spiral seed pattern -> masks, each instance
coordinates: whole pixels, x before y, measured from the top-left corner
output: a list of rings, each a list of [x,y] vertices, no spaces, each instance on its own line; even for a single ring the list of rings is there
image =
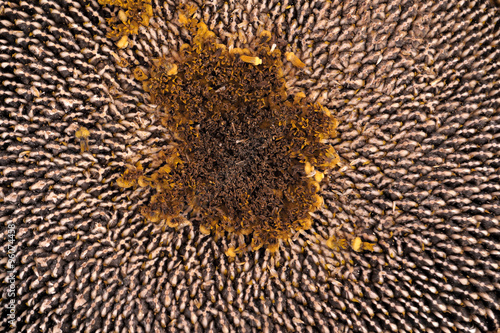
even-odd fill
[[[500,12],[490,1],[335,0],[329,1],[198,1],[197,14],[224,44],[242,48],[253,40],[261,27],[283,40],[279,48],[296,56],[305,65],[303,69],[288,62],[284,70],[291,91],[300,91],[339,114],[338,136],[332,143],[344,163],[330,176],[330,186],[321,189],[326,205],[315,214],[315,224],[273,254],[263,249],[234,257],[226,255],[233,238],[216,240],[191,226],[165,230],[145,221],[139,211],[151,194],[144,188],[122,190],[115,182],[129,160],[168,145],[169,139],[150,112],[151,107],[139,81],[134,80],[131,66],[146,66],[159,56],[178,58],[180,46],[190,38],[177,19],[178,0],[152,0],[153,17],[122,49],[106,36],[109,29],[105,19],[117,14],[117,9],[99,4],[96,0],[0,1],[0,262],[8,266],[9,226],[15,225],[16,262],[15,304],[17,320],[11,328],[6,307],[1,308],[0,332],[410,332],[494,332],[500,328],[500,181],[499,177],[500,157]],[[334,246],[335,237],[353,233],[363,241],[375,244],[372,251]],[[9,300],[8,270],[1,270],[1,300]]]

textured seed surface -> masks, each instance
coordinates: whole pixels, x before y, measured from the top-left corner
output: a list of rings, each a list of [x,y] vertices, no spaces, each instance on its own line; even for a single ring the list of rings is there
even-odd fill
[[[332,186],[322,189],[326,208],[316,213],[314,225],[272,256],[264,250],[233,257],[231,240],[215,240],[192,227],[162,230],[144,222],[139,210],[150,194],[142,189],[120,189],[115,182],[130,157],[137,153],[168,145],[169,139],[150,116],[148,100],[127,64],[143,67],[161,55],[175,58],[188,37],[178,21],[176,1],[152,0],[153,18],[120,48],[107,35],[106,19],[117,13],[95,1],[60,0],[0,1],[0,200],[1,264],[7,265],[8,224],[14,224],[17,244],[15,298],[17,322],[10,328],[7,308],[1,307],[0,331],[12,332],[258,332],[494,332],[500,328],[500,200],[500,111],[500,14],[490,1],[281,1],[209,2],[198,8],[199,16],[224,44],[242,48],[263,29],[284,40],[278,47],[292,53],[306,65],[303,70],[289,63],[284,71],[292,90],[303,92],[340,114],[339,135],[334,144],[344,163],[332,176]],[[339,235],[361,229],[355,252],[349,244],[338,244]],[[2,302],[9,299],[8,273],[2,269],[0,291]],[[82,152],[76,133],[82,127],[88,130],[88,149]]]

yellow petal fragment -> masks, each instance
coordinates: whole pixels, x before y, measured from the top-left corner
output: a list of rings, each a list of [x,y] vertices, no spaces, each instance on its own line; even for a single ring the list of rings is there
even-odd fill
[[[269,246],[268,246],[267,250],[268,249],[270,253],[274,253],[279,250],[279,243],[274,243],[276,244],[273,244]]]
[[[126,15],[125,11],[121,10],[119,10],[118,15],[118,17],[122,23],[126,24],[128,19],[127,15]]]
[[[227,251],[225,251],[225,254],[229,257],[236,257],[236,255],[235,248],[233,247],[229,247]]]
[[[201,36],[203,36],[208,32],[208,28],[206,24],[203,22],[199,22],[197,25],[198,29],[197,34]]]
[[[336,236],[332,236],[327,240],[326,245],[331,249],[338,251],[342,248],[342,249],[346,249],[347,247],[347,241],[344,239],[337,239],[337,237]]]
[[[118,42],[116,44],[117,47],[120,48],[125,48],[127,47],[129,43],[128,40],[128,36],[126,35],[124,36],[122,36]]]
[[[250,63],[254,65],[258,65],[262,64],[262,59],[258,58],[259,57],[254,57],[245,55],[241,55],[240,58],[243,61],[247,63]]]
[[[153,223],[158,223],[156,222],[160,221],[160,218],[158,214],[154,214],[156,215],[149,216],[149,220]]]
[[[248,229],[242,229],[238,231],[239,234],[244,235],[248,235],[252,233],[252,229],[250,228],[246,228]]]
[[[145,7],[144,6],[146,12],[149,17],[152,17],[153,15],[153,10],[152,5],[148,4],[146,4]]]
[[[306,66],[295,54],[291,52],[287,52],[286,54],[285,52],[286,60],[291,62],[293,66],[297,67],[302,69],[303,68]]]
[[[88,129],[84,127],[80,127],[75,133],[75,136],[80,139],[82,138],[86,138],[90,136],[90,133]]]
[[[263,30],[260,34],[260,36],[263,40],[263,42],[268,42],[271,38],[271,32],[266,30]]]
[[[150,26],[149,25],[150,16],[146,13],[142,13],[141,17],[142,19],[142,20],[141,24],[146,27]]]
[[[253,251],[256,251],[261,248],[264,244],[262,241],[255,238],[253,238],[251,243],[251,247]]]
[[[323,106],[321,106],[321,110],[322,110],[328,118],[329,116],[330,118],[331,114],[330,110]]]
[[[229,51],[230,54],[248,55],[252,54],[248,48],[231,48]]]
[[[175,227],[179,226],[179,221],[176,221],[178,220],[171,218],[173,217],[168,217],[165,222],[166,222],[166,225],[171,228],[177,228]]]
[[[169,165],[166,165],[164,166],[159,169],[159,173],[166,173],[166,174],[170,173],[172,169]]]
[[[136,80],[140,81],[144,81],[148,79],[148,75],[140,68],[138,67],[134,69],[133,73]]]
[[[188,18],[183,14],[181,13],[179,13],[179,22],[184,25],[188,24],[189,22]]]
[[[211,233],[210,229],[209,229],[203,225],[200,225],[200,232],[205,235],[210,235]]]
[[[191,49],[191,45],[187,43],[185,43],[181,45],[179,49],[182,52],[186,50],[187,50]]]
[[[217,42],[216,47],[218,49],[222,49],[224,52],[227,48],[226,45],[222,44],[218,44]]]
[[[374,246],[376,245],[375,243],[363,242],[363,249],[369,251],[373,252],[374,250]]]
[[[176,75],[178,72],[178,68],[176,64],[173,64],[169,67],[171,68],[167,71],[167,75]]]
[[[356,237],[352,242],[351,246],[354,251],[358,252],[360,251],[363,244],[363,243],[360,237]]]
[[[132,187],[135,183],[135,181],[126,181],[121,177],[117,179],[117,185],[123,188],[127,188]]]
[[[149,179],[143,176],[140,176],[137,181],[139,186],[142,187],[146,187],[151,185],[151,183]]]
[[[314,178],[318,183],[322,181],[324,178],[324,173],[318,171],[314,176]]]
[[[301,225],[304,230],[307,230],[311,228],[313,223],[313,222],[311,218],[307,218],[302,220],[301,221]]]
[[[314,201],[315,200],[312,206],[316,209],[321,208],[323,206],[324,200],[322,196],[316,194],[314,197]]]
[[[314,170],[314,166],[313,166],[308,162],[306,162],[304,168],[306,175],[310,175]]]
[[[215,33],[211,31],[207,31],[204,36],[205,39],[212,39],[216,37]]]
[[[294,104],[299,104],[303,98],[307,97],[306,96],[304,92],[298,92],[294,97]]]

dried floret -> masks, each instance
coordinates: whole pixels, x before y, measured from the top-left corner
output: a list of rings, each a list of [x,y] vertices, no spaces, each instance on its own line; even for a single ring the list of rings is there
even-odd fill
[[[346,249],[348,245],[348,243],[346,239],[340,238],[334,235],[327,240],[326,245],[331,249],[336,250],[334,251],[339,251],[342,249]],[[354,249],[354,244],[353,247]]]
[[[258,58],[260,57],[255,57],[243,55],[241,55],[240,58],[243,61],[247,63],[250,63],[254,65],[258,65],[262,64],[262,59]]]
[[[122,23],[126,24],[128,20],[128,18],[124,11],[123,10],[119,10],[118,13],[118,17],[122,22]]]
[[[225,250],[225,254],[229,257],[234,257],[236,256],[236,252],[234,247],[230,247],[226,252]]]
[[[120,38],[120,39],[116,44],[117,47],[120,48],[126,48],[128,45],[128,35],[125,35]]]
[[[177,73],[177,65],[175,64],[170,64],[170,67],[169,65],[167,72],[166,70],[166,74],[170,76],[171,75],[176,75]]]
[[[136,80],[140,81],[144,81],[148,79],[149,78],[147,74],[146,74],[142,68],[138,67],[134,69],[133,73]]]
[[[133,186],[137,184],[137,182],[143,175],[143,167],[141,163],[140,162],[135,166],[129,165],[127,169],[120,178],[117,179],[117,183],[120,187],[124,188],[128,188]]]
[[[259,35],[262,40],[260,41],[263,42],[269,42],[271,40],[272,36],[271,32],[266,30],[262,30]]]
[[[153,222],[163,221],[167,226],[176,226],[187,212],[200,223],[200,231],[205,234],[211,233],[220,238],[225,232],[240,235],[252,251],[264,247],[273,252],[279,248],[280,240],[292,237],[295,232],[310,229],[314,222],[310,214],[321,207],[324,201],[320,193],[320,185],[325,179],[325,173],[337,163],[338,156],[327,140],[336,136],[337,122],[330,112],[318,103],[309,103],[305,95],[288,96],[282,72],[281,53],[266,42],[272,38],[266,32],[262,32],[263,39],[248,48],[222,48],[205,24],[193,18],[194,11],[183,9],[178,19],[193,35],[191,43],[181,47],[183,61],[177,64],[166,58],[155,59],[147,76],[142,69],[134,69],[134,77],[143,83],[144,90],[148,92],[152,103],[159,106],[161,122],[173,138],[173,149],[160,151],[153,159],[148,175],[135,173],[129,168],[120,179],[120,186],[143,186],[152,188],[156,192],[142,213]],[[231,248],[227,254],[232,256],[239,252]],[[339,247],[346,247],[345,240],[339,240]]]
[[[108,37],[117,40],[116,44],[118,48],[126,48],[129,44],[129,35],[133,35],[138,34],[139,28],[141,26],[149,27],[149,22],[153,15],[153,9],[151,4],[151,0],[98,0],[99,4],[104,5],[116,6],[119,8],[115,17],[108,19],[109,25],[114,29],[107,34]]]
[[[291,52],[287,52],[286,54],[285,52],[286,59],[291,62],[293,66],[297,67],[302,69],[303,68],[306,66],[295,54]]]
[[[373,252],[374,250],[375,243],[363,242],[361,238],[359,237],[357,237],[353,239],[351,243],[351,246],[353,250],[359,252],[364,250],[371,251]]]
[[[375,243],[363,242],[363,248],[364,250],[373,252],[375,250],[374,247],[376,245]]]
[[[76,138],[79,140],[81,149],[81,153],[82,153],[89,150],[89,143],[88,139],[90,135],[90,133],[88,129],[84,127],[80,127],[75,133]]]
[[[360,237],[357,237],[352,240],[351,246],[354,251],[360,251],[362,247],[362,241]]]

